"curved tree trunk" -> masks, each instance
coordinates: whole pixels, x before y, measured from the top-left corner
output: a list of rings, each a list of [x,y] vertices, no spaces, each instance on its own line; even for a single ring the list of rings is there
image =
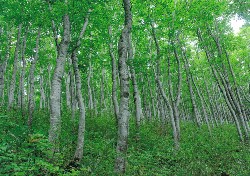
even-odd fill
[[[63,37],[59,47],[58,54],[56,62],[56,66],[55,68],[51,86],[50,101],[50,125],[49,136],[49,140],[53,145],[52,151],[57,151],[59,148],[59,140],[61,121],[61,87],[62,79],[64,72],[64,68],[68,49],[70,40],[70,26],[69,15],[64,15],[63,19],[64,31]]]
[[[81,80],[80,73],[78,67],[78,63],[76,55],[76,51],[74,51],[71,57],[74,70],[76,85],[76,92],[78,103],[79,108],[80,112],[79,124],[78,135],[77,145],[74,157],[74,161],[79,161],[82,159],[83,155],[84,136],[85,126],[85,108],[84,101],[82,96],[81,87]]]
[[[176,150],[180,149],[179,148],[179,141],[177,129],[176,121],[174,117],[174,112],[169,100],[164,91],[161,80],[160,79],[160,57],[161,59],[160,53],[160,49],[157,38],[156,37],[155,30],[152,23],[151,22],[152,32],[152,33],[156,48],[157,52],[156,75],[156,82],[159,89],[159,91],[169,111],[170,119],[171,119],[171,123],[173,131],[174,145]]]
[[[125,13],[125,18],[124,27],[121,34],[118,45],[119,63],[120,87],[120,103],[118,121],[118,132],[117,145],[116,149],[117,155],[115,161],[115,168],[114,168],[116,173],[125,173],[126,165],[126,155],[128,143],[129,118],[129,72],[127,62],[128,58],[129,46],[129,40],[131,39],[129,36],[131,32],[132,26],[132,19],[131,4],[130,0],[123,0],[123,4]]]
[[[86,30],[88,24],[88,20],[89,14],[86,15],[85,21],[77,41],[76,46],[74,46],[74,48],[71,54],[71,58],[74,72],[76,85],[76,95],[80,112],[79,122],[78,135],[77,145],[74,156],[74,161],[81,161],[83,157],[84,138],[85,126],[85,106],[84,101],[81,90],[81,79],[80,72],[78,66],[77,51],[81,44],[81,40]],[[90,12],[89,10],[88,14]]]

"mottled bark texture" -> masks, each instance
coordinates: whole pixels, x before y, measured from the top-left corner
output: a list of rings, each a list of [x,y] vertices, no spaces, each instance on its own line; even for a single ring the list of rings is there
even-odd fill
[[[62,40],[58,48],[58,52],[55,69],[54,70],[54,74],[52,80],[51,86],[50,101],[50,121],[49,140],[53,146],[52,151],[57,151],[59,147],[59,140],[61,124],[61,87],[62,79],[64,72],[64,68],[68,49],[70,40],[70,26],[69,15],[65,14],[63,18],[63,30],[64,28]]]
[[[115,172],[121,174],[121,173],[125,173],[126,165],[126,156],[128,144],[129,117],[130,113],[129,112],[129,72],[127,63],[129,51],[129,43],[131,43],[131,38],[129,37],[131,33],[132,25],[132,19],[131,4],[130,0],[123,0],[123,5],[125,13],[125,18],[124,27],[121,34],[118,45],[119,65],[118,64],[120,79],[120,103],[118,119],[118,131],[117,144],[116,151],[117,155],[115,161],[115,169],[114,167]]]
[[[78,137],[77,141],[77,145],[74,156],[74,161],[81,161],[81,160],[83,157],[84,140],[85,124],[85,106],[84,101],[81,90],[82,89],[80,72],[78,66],[78,61],[77,56],[78,50],[81,45],[81,41],[86,30],[88,24],[88,20],[89,14],[87,14],[84,24],[79,35],[78,40],[71,54],[71,58],[74,72],[76,85],[76,95],[78,103],[80,113],[79,120]]]

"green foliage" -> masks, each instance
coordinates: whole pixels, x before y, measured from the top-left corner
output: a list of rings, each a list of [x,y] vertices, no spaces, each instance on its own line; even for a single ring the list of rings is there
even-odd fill
[[[116,130],[114,118],[109,116],[87,118],[86,125],[84,155],[83,161],[76,166],[69,166],[74,150],[77,133],[78,120],[72,121],[70,113],[66,111],[63,114],[63,122],[61,140],[61,152],[54,155],[50,152],[50,145],[47,139],[47,134],[49,125],[47,113],[39,112],[36,115],[37,120],[33,129],[34,134],[28,134],[28,130],[20,114],[16,112],[7,113],[1,110],[0,121],[1,133],[0,158],[0,174],[7,175],[73,175],[113,175],[116,141]],[[199,129],[192,123],[186,122],[181,125],[182,132],[181,137],[181,147],[179,151],[173,150],[173,144],[171,128],[168,123],[166,127],[167,136],[158,121],[142,124],[139,139],[136,135],[135,125],[133,119],[131,119],[129,146],[127,158],[127,171],[126,175],[219,175],[223,172],[233,175],[238,175],[245,176],[249,175],[250,155],[250,149],[248,145],[243,145],[238,142],[237,133],[234,126],[230,124],[212,128],[212,138],[209,134],[205,125]]]

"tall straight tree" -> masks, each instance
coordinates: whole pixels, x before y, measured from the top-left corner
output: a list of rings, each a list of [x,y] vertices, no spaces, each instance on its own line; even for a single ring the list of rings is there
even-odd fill
[[[8,42],[6,47],[4,60],[2,59],[0,59],[1,60],[0,65],[0,101],[2,98],[2,101],[0,103],[1,105],[3,101],[4,103],[3,99],[4,101],[4,92],[5,74],[8,61],[10,57],[10,53],[11,39],[11,32],[8,32],[8,37],[7,41],[8,39],[7,43]]]
[[[33,118],[33,114],[35,105],[34,98],[35,84],[34,86],[35,78],[35,73],[34,75],[37,60],[38,60],[39,47],[40,31],[40,27],[38,30],[38,33],[36,41],[36,47],[35,52],[36,50],[35,56],[32,61],[31,64],[30,69],[29,80],[30,88],[29,93],[29,97],[28,108],[29,112],[28,125],[31,130]]]
[[[117,98],[117,71],[116,60],[115,56],[113,52],[112,33],[112,29],[110,25],[109,27],[109,32],[110,38],[109,51],[112,62],[112,100],[114,108],[115,115],[116,119],[117,120],[119,112],[119,106]]]
[[[129,53],[129,49],[131,41],[130,34],[131,36],[132,23],[132,19],[131,4],[130,0],[123,0],[123,5],[125,13],[125,18],[124,27],[120,36],[119,42],[118,44],[119,64],[120,86],[120,103],[118,119],[118,132],[117,145],[116,149],[117,155],[115,161],[115,172],[118,173],[125,173],[126,165],[126,154],[128,145],[128,141],[129,119],[129,72],[127,62]]]
[[[13,108],[14,104],[14,96],[16,85],[16,78],[18,63],[18,58],[20,46],[20,40],[21,36],[22,24],[19,24],[18,29],[18,33],[16,45],[14,56],[14,60],[13,71],[11,80],[9,90],[8,107],[9,108]]]

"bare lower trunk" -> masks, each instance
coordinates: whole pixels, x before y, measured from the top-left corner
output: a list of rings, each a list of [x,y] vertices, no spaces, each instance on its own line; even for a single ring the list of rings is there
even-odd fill
[[[11,39],[11,32],[9,32],[8,37],[8,43],[6,49],[6,53],[4,59],[5,60],[0,63],[0,102],[2,106],[4,103],[4,92],[5,78],[5,74],[8,61],[10,57],[10,53]]]
[[[49,63],[48,68],[48,78],[47,82],[48,86],[46,94],[47,94],[46,99],[47,97],[47,107],[49,111],[50,109],[50,99],[51,85],[51,66]]]
[[[230,94],[227,86],[226,85],[225,80],[220,72],[219,74],[218,72],[215,68],[214,65],[211,64],[212,53],[211,53],[206,45],[203,45],[204,50],[208,61],[210,65],[213,75],[220,90],[225,100],[229,110],[234,119],[237,130],[240,140],[240,141],[244,141],[244,140],[241,129],[240,124],[238,120],[237,114],[235,113],[235,109],[236,109],[235,105],[232,101],[232,98]],[[199,30],[198,28],[197,33],[199,41],[203,44],[204,40],[201,34],[200,28]],[[222,83],[222,85],[221,86],[220,79]],[[223,88],[222,86],[223,84]]]
[[[193,83],[198,95],[200,100],[201,100],[201,103],[203,114],[205,118],[206,123],[208,128],[209,134],[212,135],[210,126],[207,113],[204,101],[205,101],[202,94],[199,89],[194,80],[192,74],[191,77]]]
[[[34,100],[35,96],[34,98],[35,84],[34,86],[35,79],[35,75],[34,75],[36,64],[38,58],[39,48],[40,32],[40,27],[38,30],[38,33],[36,41],[36,47],[35,52],[36,50],[35,57],[34,56],[33,61],[31,63],[29,77],[29,81],[30,87],[29,94],[28,111],[29,109],[28,125],[31,130],[32,127],[33,115],[35,104]]]
[[[113,52],[112,36],[112,32],[111,25],[109,28],[110,42],[109,46],[110,56],[112,60],[112,100],[114,108],[115,115],[116,119],[117,120],[119,112],[119,107],[117,97],[117,74],[116,59]]]
[[[47,107],[46,106],[46,101],[44,88],[44,84],[43,73],[42,69],[40,69],[40,109]]]
[[[94,113],[92,112],[94,108],[93,103],[92,89],[91,84],[92,70],[91,62],[89,62],[89,69],[87,81],[88,87],[88,105],[90,112],[91,110],[91,114]]]
[[[13,108],[14,104],[14,97],[16,86],[16,78],[18,63],[18,56],[20,45],[21,32],[22,28],[22,24],[19,24],[18,30],[18,34],[16,46],[15,50],[14,59],[13,71],[11,80],[9,90],[8,106],[9,110],[11,108]]]
[[[89,14],[86,15],[85,21],[79,36],[75,47],[71,54],[71,58],[74,72],[76,85],[76,95],[79,109],[80,113],[79,122],[78,134],[77,145],[74,156],[74,161],[81,161],[81,160],[83,157],[84,137],[85,127],[85,106],[84,101],[81,90],[81,79],[80,72],[78,66],[77,51],[81,44],[81,40],[86,30],[88,22],[88,18]]]
[[[63,19],[64,31],[63,37],[59,47],[58,54],[56,62],[56,66],[55,68],[51,86],[50,103],[50,125],[49,136],[49,140],[53,145],[52,151],[57,151],[59,148],[59,139],[61,124],[61,103],[60,105],[61,99],[61,87],[62,79],[64,72],[64,68],[68,49],[70,40],[70,24],[69,17],[68,15],[64,15]]]
[[[129,43],[131,43],[129,35],[130,35],[132,27],[132,20],[131,5],[130,0],[123,0],[124,9],[125,13],[125,20],[124,27],[122,31],[118,45],[119,63],[120,86],[120,103],[118,119],[118,134],[116,151],[117,155],[115,161],[115,172],[120,174],[125,173],[126,165],[126,156],[128,144],[129,119],[129,74],[127,62],[128,58],[129,47]]]
[[[160,92],[161,96],[162,96],[165,103],[169,111],[173,133],[174,143],[175,149],[178,150],[179,148],[179,140],[177,130],[178,130],[177,127],[176,122],[174,116],[174,111],[166,94],[163,88],[162,83],[160,79],[160,61],[161,57],[160,53],[160,49],[157,38],[156,37],[155,30],[152,23],[151,22],[152,32],[152,33],[156,48],[157,52],[157,56],[156,77],[156,82]]]
[[[107,110],[106,109],[105,95],[105,91],[104,88],[105,90],[104,86],[105,82],[104,84],[105,76],[105,70],[106,69],[102,68],[102,72],[101,85],[101,104],[100,108],[101,106],[101,111]]]
[[[25,105],[25,100],[24,85],[25,78],[26,66],[26,61],[25,57],[26,45],[27,31],[28,33],[27,28],[25,34],[25,35],[23,39],[22,52],[22,68],[20,78],[19,84],[20,92],[20,97],[19,104],[22,112],[23,112]]]
[[[75,161],[79,161],[82,159],[83,155],[84,138],[85,124],[85,108],[84,101],[82,96],[81,87],[81,82],[80,73],[78,67],[78,63],[76,55],[76,50],[72,55],[71,57],[74,70],[75,77],[76,83],[76,92],[78,103],[79,108],[80,112],[79,123],[78,136],[77,145],[75,153],[74,158]]]
[[[75,79],[74,74],[72,69],[70,67],[70,74],[69,72],[70,78],[70,88],[71,104],[71,115],[73,121],[75,119],[76,105],[76,96],[75,83]],[[72,65],[72,60],[71,63],[70,65]]]
[[[184,64],[185,68],[186,76],[187,81],[190,95],[192,106],[193,115],[194,115],[196,122],[198,126],[199,128],[201,124],[201,123],[198,110],[197,107],[197,106],[194,93],[191,79],[191,75],[189,67],[190,64],[188,58],[187,58],[185,50],[182,49],[182,53],[184,57]]]
[[[67,108],[70,108],[71,107],[71,103],[70,99],[71,101],[70,90],[70,75],[71,74],[67,73],[65,75],[65,80],[66,94],[66,104]]]

